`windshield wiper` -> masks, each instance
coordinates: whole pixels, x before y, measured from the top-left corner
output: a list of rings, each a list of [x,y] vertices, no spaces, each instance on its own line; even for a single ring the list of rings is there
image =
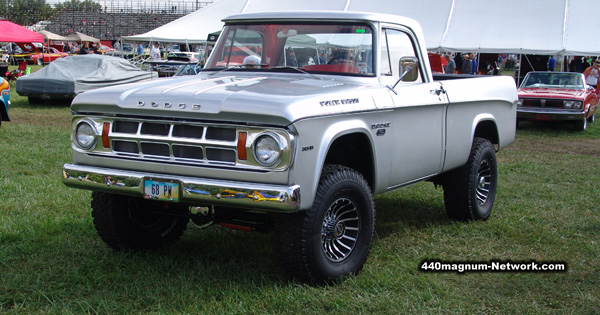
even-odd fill
[[[316,79],[321,80],[322,80],[322,78],[315,75],[299,68],[294,67],[290,66],[275,66],[277,67],[268,68],[271,69],[277,70],[286,69],[290,69],[295,70],[301,73],[310,75],[311,76]]]

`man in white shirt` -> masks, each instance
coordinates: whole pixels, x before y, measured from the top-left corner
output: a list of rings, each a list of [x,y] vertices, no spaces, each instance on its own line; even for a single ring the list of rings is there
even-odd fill
[[[599,87],[600,69],[600,59],[596,59],[593,63],[594,64],[586,69],[585,69],[584,73],[586,80],[586,84],[595,88]]]
[[[161,55],[158,42],[156,42],[151,50],[150,55],[151,60],[153,61],[157,61],[161,59]]]

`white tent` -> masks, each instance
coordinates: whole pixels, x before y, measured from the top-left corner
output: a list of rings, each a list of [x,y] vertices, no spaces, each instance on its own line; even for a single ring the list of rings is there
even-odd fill
[[[220,20],[232,14],[271,11],[321,10],[360,11],[394,14],[410,17],[420,22],[426,39],[426,44],[429,50],[449,51],[469,51],[476,52],[581,55],[600,55],[600,44],[595,37],[595,31],[600,29],[600,19],[593,17],[598,4],[597,0],[463,0],[331,0],[327,1],[319,0],[222,0],[144,34],[124,37],[125,40],[142,41],[159,41],[189,43],[200,43],[206,41],[208,34],[220,30],[224,24]]]

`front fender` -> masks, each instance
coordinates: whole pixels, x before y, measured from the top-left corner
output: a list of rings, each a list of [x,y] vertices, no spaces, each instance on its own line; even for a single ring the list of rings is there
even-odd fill
[[[348,119],[348,117],[341,116],[336,118],[329,124],[324,124],[323,119],[309,119],[297,122],[296,127],[299,133],[299,145],[295,159],[293,175],[293,182],[300,185],[303,188],[300,209],[308,209],[312,206],[320,178],[321,173],[330,148],[335,140],[345,135],[356,133],[361,133],[366,135],[371,143],[373,142],[368,123],[360,119]]]

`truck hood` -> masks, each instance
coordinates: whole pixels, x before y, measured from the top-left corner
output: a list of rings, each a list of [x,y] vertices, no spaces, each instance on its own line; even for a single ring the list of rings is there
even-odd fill
[[[304,118],[333,114],[376,109],[371,95],[378,87],[349,80],[342,81],[328,77],[320,79],[307,74],[295,74],[258,76],[253,72],[254,76],[230,75],[217,75],[203,74],[196,76],[159,79],[93,90],[78,95],[73,101],[71,108],[75,113],[94,113],[128,115],[181,119],[191,119],[285,125]]]

